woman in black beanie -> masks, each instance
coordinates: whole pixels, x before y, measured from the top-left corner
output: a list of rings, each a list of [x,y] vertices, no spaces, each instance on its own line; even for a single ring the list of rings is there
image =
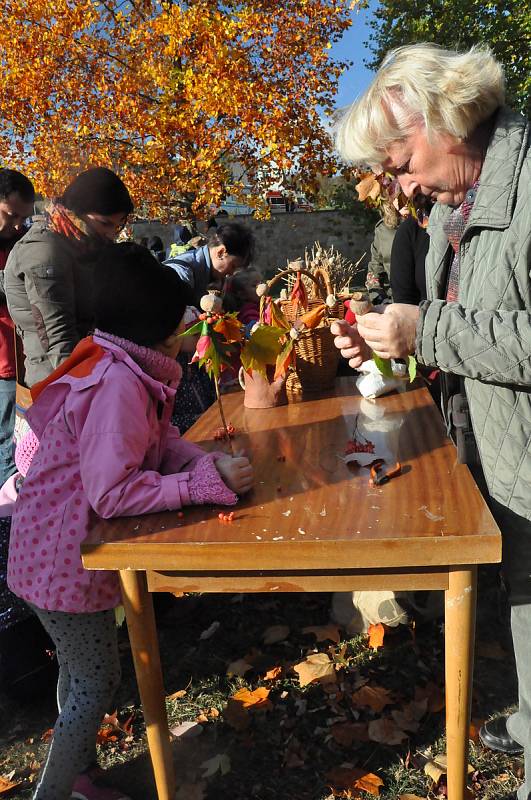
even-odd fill
[[[103,249],[118,236],[134,207],[127,188],[118,176],[108,168],[98,167],[83,172],[72,181],[60,197],[50,204],[44,221],[36,222],[12,250],[5,268],[5,290],[10,313],[22,338],[25,360],[25,384],[30,386],[46,377],[69,356],[76,345],[92,329],[94,317],[93,296],[94,267]]]

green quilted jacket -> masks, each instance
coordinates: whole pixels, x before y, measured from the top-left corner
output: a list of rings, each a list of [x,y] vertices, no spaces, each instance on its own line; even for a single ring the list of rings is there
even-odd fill
[[[428,300],[421,303],[416,345],[419,362],[463,377],[473,427],[489,492],[492,497],[518,514],[531,521],[531,299],[530,295],[531,243],[531,171],[529,123],[522,117],[504,108],[498,110],[482,170],[476,199],[460,245],[460,277],[458,302],[444,301],[450,252],[443,226],[452,209],[437,203],[430,216],[430,245],[426,263]]]

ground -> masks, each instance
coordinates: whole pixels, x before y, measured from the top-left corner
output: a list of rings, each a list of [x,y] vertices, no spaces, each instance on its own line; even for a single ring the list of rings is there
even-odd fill
[[[326,594],[286,595],[205,595],[180,598],[163,597],[157,610],[163,665],[178,782],[177,800],[326,800],[336,797],[390,800],[445,797],[444,773],[429,759],[444,751],[443,670],[443,626],[441,620],[386,630],[382,647],[373,648],[366,635],[348,637],[344,631],[328,627],[331,596]],[[500,599],[495,572],[491,567],[481,573],[469,783],[475,799],[508,800],[523,774],[521,760],[492,754],[477,743],[477,726],[486,717],[501,712],[516,700],[516,687],[506,610]],[[16,786],[4,795],[13,800],[29,800],[46,750],[46,732],[54,723],[54,689],[51,680],[22,697],[0,696],[0,776]],[[129,793],[134,800],[155,800],[156,795],[146,750],[144,731],[125,626],[119,631],[124,677],[117,701],[118,715],[112,715],[100,731],[100,763],[107,770],[106,779]],[[301,686],[306,670],[322,669],[327,679]]]

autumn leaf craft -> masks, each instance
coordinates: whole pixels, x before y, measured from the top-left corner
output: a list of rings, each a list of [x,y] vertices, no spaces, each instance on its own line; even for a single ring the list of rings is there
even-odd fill
[[[240,344],[243,339],[243,327],[235,313],[222,313],[222,300],[217,294],[209,293],[201,298],[200,304],[202,311],[198,322],[184,332],[182,336],[199,335],[195,352],[190,363],[197,363],[200,368],[204,368],[214,383],[219,410],[226,439],[233,455],[230,426],[226,422],[222,401],[219,389],[219,379],[222,372],[232,365],[232,358],[238,354]]]
[[[290,294],[289,299],[297,309],[305,311],[292,324],[285,316],[279,303],[269,295],[272,282],[294,271],[289,269],[277,274],[272,281],[258,285],[256,291],[260,299],[260,318],[242,347],[241,360],[244,368],[251,376],[254,370],[267,378],[267,367],[274,367],[274,380],[286,375],[290,366],[294,366],[295,358],[295,344],[301,333],[314,329],[319,326],[330,310],[337,302],[336,298],[332,295],[308,310],[308,295],[302,279],[303,269],[296,269],[296,278]]]

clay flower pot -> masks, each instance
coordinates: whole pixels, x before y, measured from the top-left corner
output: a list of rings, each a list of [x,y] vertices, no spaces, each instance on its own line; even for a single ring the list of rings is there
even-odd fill
[[[274,380],[274,367],[267,367],[267,378],[255,371],[251,377],[242,367],[239,376],[240,384],[244,390],[244,406],[248,408],[261,409],[274,407],[287,404],[286,383],[286,376]]]

